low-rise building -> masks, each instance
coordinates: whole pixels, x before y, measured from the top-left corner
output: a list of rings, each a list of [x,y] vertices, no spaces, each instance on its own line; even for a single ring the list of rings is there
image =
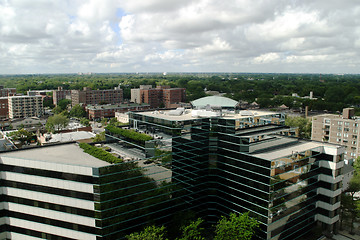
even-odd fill
[[[143,111],[151,108],[149,104],[142,104],[128,103],[130,104],[101,105],[87,105],[85,108],[86,111],[90,120],[98,120],[104,118],[110,118],[115,117],[115,112],[124,113],[130,111]]]

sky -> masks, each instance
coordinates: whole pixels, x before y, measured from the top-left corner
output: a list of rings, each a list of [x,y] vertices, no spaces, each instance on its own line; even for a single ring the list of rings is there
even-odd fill
[[[0,74],[66,73],[89,72],[97,73],[124,72],[265,72],[296,73],[360,73],[360,5],[358,0],[190,0],[0,0]]]

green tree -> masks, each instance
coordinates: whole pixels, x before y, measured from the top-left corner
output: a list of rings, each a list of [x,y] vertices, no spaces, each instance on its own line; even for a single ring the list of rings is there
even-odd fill
[[[78,104],[74,106],[73,106],[71,110],[70,111],[69,115],[72,117],[81,118],[86,116],[86,112],[83,107]]]
[[[250,240],[254,234],[259,225],[259,222],[253,218],[249,216],[249,213],[245,213],[241,214],[231,213],[228,218],[223,216],[218,222],[215,229],[215,235],[214,240]]]
[[[57,106],[53,108],[52,111],[54,114],[59,114],[64,110],[59,106]]]
[[[359,210],[357,205],[356,203],[357,199],[355,197],[355,193],[360,191],[360,175],[354,175],[354,177],[350,180],[349,187],[347,190],[347,192],[351,197],[350,202],[348,206],[348,211],[350,212],[351,218],[351,226],[350,233],[353,234],[354,234],[353,229],[354,231],[354,222],[356,218],[359,214]]]
[[[90,120],[85,118],[81,118],[80,120],[80,124],[84,125],[85,126],[90,126]]]
[[[106,137],[105,139],[105,131],[97,134],[96,135],[93,139],[92,142],[100,142],[105,141]]]
[[[287,126],[294,127],[298,128],[298,134],[300,138],[304,138],[309,139],[311,138],[311,132],[312,124],[310,119],[302,117],[287,117],[285,121],[285,125]]]
[[[355,172],[354,170],[355,175],[360,175],[360,156],[358,157],[357,157],[353,165]]]
[[[166,233],[165,228],[164,226],[159,227],[153,226],[147,226],[143,231],[130,234],[125,237],[129,240],[167,240],[166,236],[165,238]]]
[[[65,128],[69,123],[69,119],[65,116],[62,114],[56,114],[53,116],[49,117],[45,125],[45,128],[50,132],[56,132],[63,128]]]
[[[204,232],[204,228],[200,227],[204,220],[200,218],[199,218],[196,220],[189,223],[191,224],[182,227],[182,237],[176,240],[205,240],[205,239],[202,235],[203,230]]]
[[[9,137],[16,141],[20,141],[22,145],[23,144],[26,142],[30,142],[32,139],[34,135],[34,134],[28,131],[23,128],[20,128],[19,130],[9,133]]]
[[[72,104],[71,103],[71,100],[67,99],[61,99],[58,103],[57,107],[58,105],[62,110],[66,110],[68,105]]]

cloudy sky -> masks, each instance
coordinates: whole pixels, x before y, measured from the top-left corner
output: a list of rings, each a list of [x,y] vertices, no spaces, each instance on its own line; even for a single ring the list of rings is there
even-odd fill
[[[6,74],[29,73],[121,72],[269,72],[346,73],[360,73],[360,5],[359,0],[193,0],[0,0],[0,73]]]

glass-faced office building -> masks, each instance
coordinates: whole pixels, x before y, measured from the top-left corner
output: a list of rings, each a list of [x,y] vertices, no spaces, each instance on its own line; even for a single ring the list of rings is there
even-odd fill
[[[172,143],[172,183],[184,190],[174,195],[182,199],[188,209],[194,210],[210,224],[215,223],[221,215],[226,215],[232,212],[248,212],[260,222],[260,230],[257,234],[259,239],[300,239],[315,227],[320,227],[325,233],[337,232],[339,221],[339,213],[344,149],[340,146],[295,138],[295,130],[283,125],[285,119],[284,115],[272,112],[254,111],[224,111],[218,107],[212,108],[207,106],[207,109],[180,109],[168,111],[134,112],[130,114],[130,122],[133,127],[149,131],[162,132],[171,135]]]
[[[164,180],[161,176],[156,179],[144,176],[143,171],[134,162],[130,161],[114,164],[103,161],[86,153],[75,143],[64,144],[4,152],[0,153],[0,189],[1,193],[0,238],[5,239],[33,240],[38,239],[61,239],[108,240],[121,239],[127,234],[140,230],[147,224],[161,224],[166,221],[170,213],[170,195],[166,187],[159,184]]]

